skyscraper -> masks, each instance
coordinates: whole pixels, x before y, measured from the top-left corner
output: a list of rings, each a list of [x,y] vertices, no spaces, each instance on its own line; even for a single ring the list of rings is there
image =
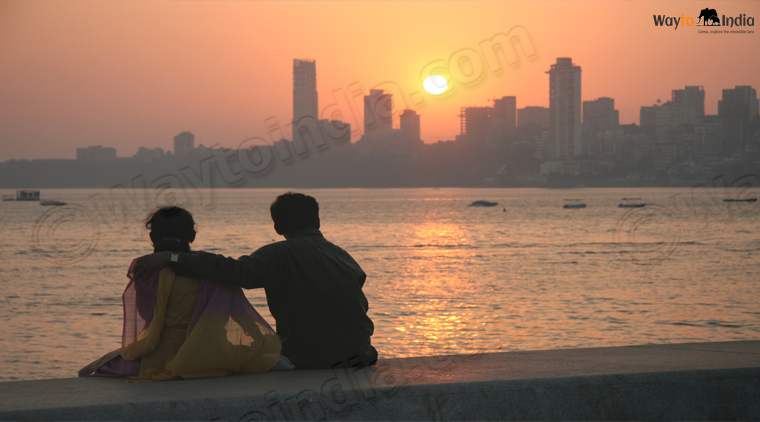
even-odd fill
[[[356,144],[361,148],[382,154],[405,154],[422,144],[420,137],[420,117],[414,110],[406,109],[400,116],[400,129],[394,129],[392,125],[393,107],[392,94],[386,93],[382,90],[371,90],[370,95],[364,96],[364,134]]]
[[[493,108],[489,107],[462,107],[460,115],[460,130],[461,136],[465,138],[468,143],[473,144],[484,144],[486,139],[487,132],[493,120]]]
[[[704,107],[705,93],[702,86],[687,86],[682,90],[672,90],[672,102],[677,105],[684,108],[688,108],[690,115],[692,112],[694,117],[705,117]]]
[[[760,107],[760,100],[758,100],[756,90],[749,86],[737,86],[733,89],[724,89],[722,92],[722,98],[718,103],[718,115],[723,122],[725,144],[724,148],[724,152],[728,153],[735,152],[742,152],[747,142],[751,140],[753,135],[752,122],[758,115]]]
[[[657,108],[660,106],[654,105],[652,106],[641,106],[640,111],[640,126],[645,127],[652,127],[656,126]]]
[[[583,126],[586,131],[593,132],[610,129],[615,129],[619,124],[619,112],[614,107],[614,99],[605,97],[601,97],[595,100],[583,102]]]
[[[614,99],[606,97],[601,97],[595,100],[583,102],[582,143],[585,155],[606,158],[617,155],[618,146],[623,142],[623,132],[619,127],[619,112],[614,107]]]
[[[294,59],[293,66],[293,133],[294,141],[300,136],[298,129],[299,122],[305,117],[309,117],[317,121],[319,120],[318,109],[318,97],[316,85],[316,65],[314,60],[306,60]]]
[[[382,90],[370,90],[370,95],[364,97],[364,123],[365,135],[374,133],[389,132],[392,128],[392,115],[393,111],[392,94],[387,94]]]
[[[400,130],[408,140],[413,141],[417,141],[421,139],[420,117],[414,110],[406,109],[400,116]]]
[[[174,155],[183,155],[188,153],[192,151],[194,147],[194,135],[190,132],[183,132],[178,135],[174,137]]]
[[[547,72],[550,76],[549,138],[550,158],[559,159],[571,158],[582,154],[581,105],[581,67],[573,64],[571,58],[557,58],[557,62]]]
[[[544,107],[534,106],[529,106],[517,110],[518,120],[517,125],[522,128],[530,126],[539,127],[544,127],[548,125],[548,109]]]
[[[514,130],[516,127],[516,97],[512,96],[505,96],[500,99],[494,99],[493,112],[493,121],[502,124],[503,128],[509,130]]]

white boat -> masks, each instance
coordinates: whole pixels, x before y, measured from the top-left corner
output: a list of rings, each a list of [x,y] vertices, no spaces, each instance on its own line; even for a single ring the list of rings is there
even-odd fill
[[[638,208],[646,206],[646,203],[642,202],[642,198],[622,198],[621,200],[622,202],[617,206],[620,208]]]

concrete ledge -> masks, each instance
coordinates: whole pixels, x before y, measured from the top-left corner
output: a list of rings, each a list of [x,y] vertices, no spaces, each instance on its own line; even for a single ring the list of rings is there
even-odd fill
[[[444,420],[755,420],[760,420],[760,341],[704,343],[554,350],[382,360],[377,367],[308,371],[286,371],[199,380],[152,383],[127,383],[120,379],[59,379],[0,383],[0,419],[5,420],[297,420]]]

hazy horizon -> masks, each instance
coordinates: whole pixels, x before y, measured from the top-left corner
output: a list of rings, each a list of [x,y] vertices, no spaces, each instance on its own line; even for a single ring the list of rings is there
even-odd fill
[[[453,139],[459,132],[459,107],[492,105],[488,98],[516,95],[517,107],[549,105],[548,70],[557,57],[571,57],[582,69],[582,101],[611,96],[620,112],[620,124],[638,123],[640,106],[669,101],[672,90],[689,85],[705,86],[705,113],[715,115],[722,90],[745,84],[760,89],[760,37],[756,34],[699,34],[697,27],[654,27],[652,15],[697,16],[704,4],[692,2],[590,2],[572,1],[550,2],[187,2],[5,1],[0,6],[0,119],[0,159],[75,158],[75,149],[95,144],[116,148],[119,156],[132,156],[140,146],[172,149],[172,137],[185,130],[195,134],[196,145],[235,147],[250,135],[268,139],[274,121],[282,128],[292,119],[292,64],[294,58],[316,59],[320,112],[335,101],[333,92],[360,98],[373,88],[394,83],[406,97],[393,93],[397,108],[413,108],[421,115],[422,139],[427,143]],[[523,49],[532,44],[536,54],[525,56],[518,47],[517,64],[494,74],[483,57],[483,75],[474,83],[457,85],[452,92],[436,98],[423,92],[420,75],[429,63],[448,59],[465,48],[480,53],[481,43],[516,27]],[[720,15],[760,17],[760,3],[735,1],[712,4]]]

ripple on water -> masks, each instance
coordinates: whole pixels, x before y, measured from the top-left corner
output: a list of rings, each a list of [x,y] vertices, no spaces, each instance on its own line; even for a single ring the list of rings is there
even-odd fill
[[[375,326],[373,342],[383,357],[391,357],[638,344],[757,339],[760,327],[760,267],[751,254],[760,249],[760,241],[753,235],[758,216],[747,216],[733,223],[717,222],[699,232],[691,219],[680,221],[675,207],[668,220],[652,219],[619,231],[622,215],[616,207],[621,197],[640,197],[667,207],[677,189],[576,189],[573,194],[588,199],[590,213],[566,213],[560,207],[567,192],[541,189],[453,189],[359,190],[320,190],[314,193],[321,205],[322,230],[326,237],[352,254],[368,275],[364,289]],[[31,244],[28,235],[36,217],[0,209],[0,237],[13,247],[0,249],[0,296],[6,299],[0,307],[1,380],[72,377],[80,367],[121,345],[121,295],[126,285],[126,266],[136,257],[150,252],[138,214],[117,223],[102,222],[99,249],[73,266],[57,267],[40,258],[41,249]],[[276,193],[271,190],[215,190],[214,209],[192,208],[200,228],[196,243],[205,250],[237,257],[273,241],[267,208]],[[59,197],[85,205],[96,190],[61,190]],[[257,310],[274,325],[262,291],[246,291]],[[470,210],[465,205],[484,198],[504,204],[508,210]],[[681,224],[682,240],[664,260],[661,249],[669,244],[674,221]]]

